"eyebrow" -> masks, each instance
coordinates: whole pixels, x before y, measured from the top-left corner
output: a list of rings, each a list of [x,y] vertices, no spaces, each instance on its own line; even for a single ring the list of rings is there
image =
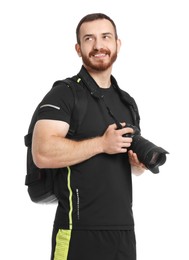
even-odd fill
[[[87,34],[82,37],[85,38],[93,36],[95,34]]]
[[[101,34],[104,36],[109,35],[113,36],[114,35],[110,32],[106,32]],[[94,34],[87,34],[83,36],[83,39],[89,37],[94,36]]]
[[[107,33],[102,33],[102,35],[112,35],[112,36],[114,35],[110,32],[105,32]]]

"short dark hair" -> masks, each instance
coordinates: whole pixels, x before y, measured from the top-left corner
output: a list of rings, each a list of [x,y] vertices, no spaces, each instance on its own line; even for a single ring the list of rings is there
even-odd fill
[[[112,24],[114,28],[115,32],[115,35],[116,39],[118,38],[116,25],[115,24],[113,20],[108,16],[102,13],[91,13],[93,14],[89,14],[83,17],[78,24],[76,30],[76,35],[77,43],[81,44],[80,43],[80,39],[79,37],[80,29],[81,25],[85,22],[87,22],[103,19],[109,20]]]

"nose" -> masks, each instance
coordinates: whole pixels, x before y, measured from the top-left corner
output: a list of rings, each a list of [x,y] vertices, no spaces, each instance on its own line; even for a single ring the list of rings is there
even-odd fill
[[[103,42],[101,38],[97,38],[97,36],[94,42],[93,49],[96,50],[101,50],[99,49],[103,48]]]

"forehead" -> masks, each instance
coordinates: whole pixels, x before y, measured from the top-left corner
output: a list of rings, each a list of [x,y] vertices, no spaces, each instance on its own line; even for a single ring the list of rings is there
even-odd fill
[[[86,22],[83,23],[80,28],[80,35],[81,37],[88,34],[94,34],[94,35],[106,33],[110,33],[114,35],[115,35],[115,31],[113,26],[111,22],[109,20],[105,19],[100,19],[98,20]]]

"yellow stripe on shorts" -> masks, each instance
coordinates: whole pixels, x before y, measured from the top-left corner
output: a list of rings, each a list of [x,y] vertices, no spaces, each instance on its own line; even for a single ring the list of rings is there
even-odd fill
[[[59,229],[56,239],[56,247],[54,256],[54,260],[67,260],[69,247],[71,236],[71,230],[69,230]]]

